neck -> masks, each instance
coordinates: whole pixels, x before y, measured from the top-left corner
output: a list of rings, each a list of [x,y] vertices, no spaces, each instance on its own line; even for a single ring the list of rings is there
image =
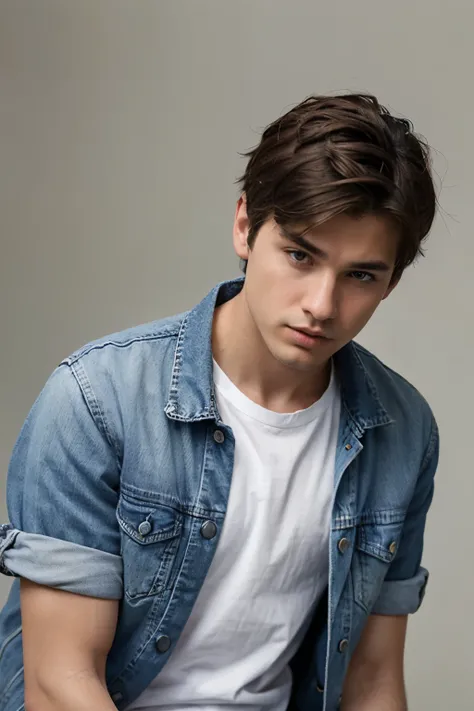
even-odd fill
[[[236,386],[249,398],[260,405],[276,412],[292,412],[308,407],[320,398],[328,386],[330,375],[330,362],[326,362],[310,371],[301,371],[279,362],[269,351],[260,335],[247,306],[243,290],[238,295],[215,310],[212,339],[212,347],[214,359]]]

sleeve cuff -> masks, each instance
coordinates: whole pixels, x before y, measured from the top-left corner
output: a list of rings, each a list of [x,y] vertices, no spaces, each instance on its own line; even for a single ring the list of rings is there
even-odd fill
[[[121,599],[123,594],[123,564],[121,556],[112,554],[107,552],[39,534],[23,532],[8,525],[0,526],[0,572],[6,575],[25,578],[39,584],[86,596],[110,599]]]
[[[372,610],[372,614],[387,615],[406,615],[414,613],[418,610],[423,601],[429,576],[428,571],[421,567],[418,572],[414,577],[404,580],[393,580],[385,581],[380,594]]]

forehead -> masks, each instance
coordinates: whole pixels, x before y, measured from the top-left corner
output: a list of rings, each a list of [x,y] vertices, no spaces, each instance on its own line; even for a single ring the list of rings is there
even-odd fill
[[[399,233],[392,221],[384,217],[373,215],[366,215],[359,217],[355,217],[347,215],[339,215],[315,226],[305,226],[301,225],[287,226],[283,229],[287,235],[301,235],[308,242],[322,250],[331,258],[338,258],[344,261],[357,261],[369,259],[382,259],[390,263],[395,263],[399,242]]]

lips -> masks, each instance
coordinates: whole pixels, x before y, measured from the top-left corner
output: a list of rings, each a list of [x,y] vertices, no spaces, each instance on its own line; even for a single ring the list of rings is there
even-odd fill
[[[321,333],[323,332],[305,328],[301,329],[292,327],[288,327],[289,332],[292,342],[306,350],[312,350],[319,347],[324,347],[329,340],[331,340]]]
[[[328,339],[328,338],[323,332],[319,331],[315,331],[308,329],[304,328],[292,327],[295,331],[302,333],[312,338],[315,338]]]

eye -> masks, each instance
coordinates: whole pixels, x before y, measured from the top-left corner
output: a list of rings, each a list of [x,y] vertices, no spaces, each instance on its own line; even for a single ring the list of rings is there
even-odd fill
[[[363,283],[369,283],[375,281],[375,278],[373,274],[367,272],[361,271],[354,271],[350,273],[350,275],[354,279]]]
[[[306,265],[310,263],[310,256],[305,252],[301,250],[291,250],[286,252],[289,256],[291,262],[298,265]]]

